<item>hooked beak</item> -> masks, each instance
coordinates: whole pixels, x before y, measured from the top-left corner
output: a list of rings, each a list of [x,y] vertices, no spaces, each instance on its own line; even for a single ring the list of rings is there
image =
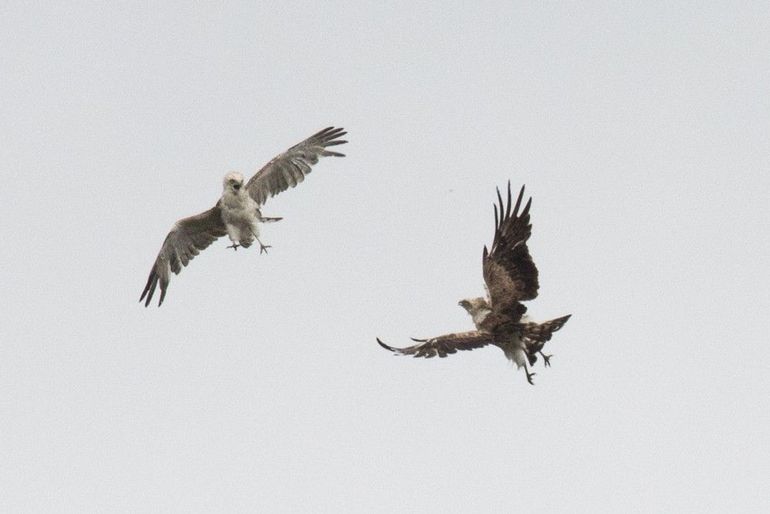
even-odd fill
[[[237,183],[232,185],[234,186],[233,187],[235,191],[238,191],[241,187],[242,185]]]

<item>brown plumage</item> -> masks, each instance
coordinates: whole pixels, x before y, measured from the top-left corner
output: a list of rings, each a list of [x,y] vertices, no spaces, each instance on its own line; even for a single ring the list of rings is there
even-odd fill
[[[490,252],[485,245],[483,252],[483,275],[494,310],[508,315],[517,320],[527,309],[519,302],[533,299],[537,296],[539,287],[538,271],[531,257],[526,243],[531,236],[530,210],[531,197],[527,202],[521,213],[518,212],[523,198],[524,186],[522,186],[514,208],[511,210],[511,191],[509,182],[507,193],[507,207],[505,207],[499,189],[497,190],[498,204],[495,208],[495,232]]]
[[[477,331],[468,331],[470,332],[454,333],[432,338],[427,340],[422,339],[412,339],[420,344],[405,348],[394,348],[389,346],[377,338],[378,343],[384,348],[400,354],[429,358],[437,356],[442,358],[460,351],[466,351],[483,347],[494,342],[493,338],[488,334]]]
[[[462,300],[458,303],[472,316],[477,331],[449,334],[425,340],[414,340],[421,344],[403,348],[392,347],[377,339],[380,346],[397,354],[418,357],[445,357],[458,351],[476,349],[490,344],[500,347],[508,358],[520,367],[524,367],[528,382],[532,384],[532,374],[527,368],[527,360],[531,365],[536,362],[538,352],[544,359],[544,365],[549,366],[551,356],[542,354],[543,345],[569,320],[570,315],[541,323],[531,322],[525,314],[527,309],[521,302],[531,300],[537,297],[539,286],[537,268],[529,252],[527,242],[531,235],[530,211],[531,197],[521,209],[524,192],[523,185],[514,206],[509,181],[506,202],[497,189],[497,203],[494,207],[495,219],[495,230],[491,248],[484,247],[482,257],[483,276],[488,294],[486,298],[481,297]]]

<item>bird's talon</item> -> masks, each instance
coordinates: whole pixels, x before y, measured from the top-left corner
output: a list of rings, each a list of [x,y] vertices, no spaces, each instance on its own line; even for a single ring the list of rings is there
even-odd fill
[[[264,245],[260,244],[260,254],[264,253],[267,254],[267,249],[273,247],[270,245]]]
[[[225,247],[229,249],[230,248],[234,249],[234,251],[237,251],[237,248],[241,245],[234,243],[232,245]]]

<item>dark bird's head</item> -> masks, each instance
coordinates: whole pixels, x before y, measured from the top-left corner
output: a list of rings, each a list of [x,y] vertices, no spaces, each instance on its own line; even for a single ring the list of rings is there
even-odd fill
[[[244,178],[242,174],[238,172],[229,172],[224,178],[223,185],[225,192],[230,191],[236,193],[242,188],[244,182]]]

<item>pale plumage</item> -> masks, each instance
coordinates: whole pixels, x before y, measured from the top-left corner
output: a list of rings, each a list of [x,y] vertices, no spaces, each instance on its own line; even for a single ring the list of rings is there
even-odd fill
[[[348,142],[340,139],[346,132],[341,128],[328,127],[287,150],[274,158],[264,166],[244,185],[244,176],[237,172],[231,172],[224,177],[222,196],[214,207],[200,214],[177,221],[167,236],[155,261],[140,299],[145,301],[145,306],[149,305],[156,289],[160,285],[159,306],[163,303],[169,283],[171,272],[177,274],[197,255],[219,237],[228,235],[233,244],[227,248],[249,247],[256,239],[260,246],[260,254],[270,248],[259,240],[259,224],[277,221],[282,218],[263,217],[260,208],[271,197],[303,181],[321,157],[329,156],[344,157],[344,154],[332,151],[326,148]]]
[[[429,339],[412,339],[420,344],[404,348],[392,347],[377,339],[381,346],[397,354],[428,358],[436,356],[445,357],[458,351],[480,348],[491,344],[500,347],[508,359],[515,363],[519,368],[524,367],[528,382],[532,384],[532,375],[526,365],[536,363],[538,353],[543,357],[545,366],[550,365],[550,356],[542,353],[543,345],[570,319],[569,315],[539,324],[531,321],[525,316],[526,308],[521,302],[533,299],[537,296],[539,287],[538,271],[529,253],[527,242],[531,234],[530,214],[531,197],[520,212],[524,191],[522,186],[514,207],[509,183],[506,203],[497,190],[498,203],[495,207],[495,232],[491,249],[484,247],[482,262],[483,274],[488,296],[462,300],[458,303],[472,316],[476,331],[448,334]]]

